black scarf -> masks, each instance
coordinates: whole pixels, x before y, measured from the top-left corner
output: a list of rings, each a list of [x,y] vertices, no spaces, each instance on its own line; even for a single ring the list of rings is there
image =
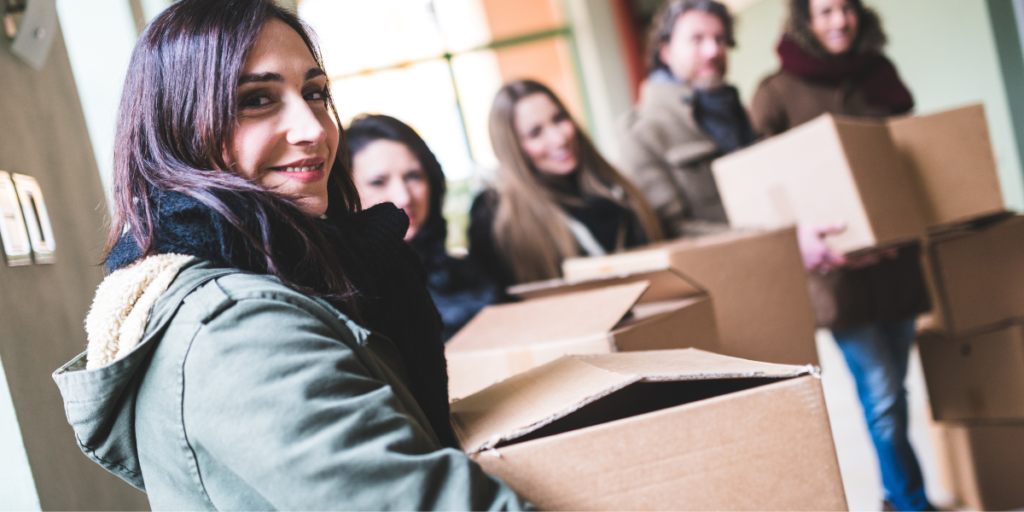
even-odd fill
[[[443,446],[458,447],[449,422],[446,363],[441,335],[441,319],[425,286],[426,274],[417,256],[403,240],[408,224],[407,216],[388,202],[353,215],[328,214],[328,219],[316,221],[317,226],[328,240],[348,278],[359,292],[359,304],[362,325],[389,337],[400,353],[410,378],[409,387]],[[153,203],[157,220],[152,249],[153,254],[177,253],[195,256],[206,260],[221,268],[233,268],[260,273],[252,259],[241,234],[220,215],[201,202],[177,192],[154,192]],[[130,235],[126,235],[111,252],[106,263],[111,271],[127,266],[141,257],[141,251]],[[289,247],[289,239],[297,239],[283,224],[270,226],[278,247]],[[297,256],[285,253],[280,255],[282,265],[297,264]],[[244,210],[225,197],[228,207],[244,216]]]
[[[729,85],[708,90],[694,89],[694,117],[703,130],[716,144],[725,155],[751,144],[754,140],[753,129],[746,112],[739,98],[738,91]]]

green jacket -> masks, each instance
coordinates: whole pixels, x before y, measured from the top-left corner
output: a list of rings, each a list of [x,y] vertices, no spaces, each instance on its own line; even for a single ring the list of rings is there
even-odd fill
[[[516,509],[530,507],[502,482],[488,475],[459,450],[443,449],[405,384],[405,370],[391,342],[353,323],[324,301],[295,292],[272,277],[213,268],[203,261],[183,257],[163,284],[149,278],[113,273],[100,288],[86,327],[90,335],[90,350],[53,373],[63,395],[67,415],[82,449],[91,459],[147,493],[153,509],[309,509],[464,509]],[[158,294],[149,315],[135,341],[125,340],[134,308],[142,308]],[[86,360],[100,358],[104,351],[117,357],[93,369],[86,369]]]

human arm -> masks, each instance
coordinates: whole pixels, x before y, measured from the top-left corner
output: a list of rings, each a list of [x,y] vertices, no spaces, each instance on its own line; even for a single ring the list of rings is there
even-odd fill
[[[514,509],[526,506],[505,484],[483,473],[464,453],[454,449],[441,449],[396,370],[366,348],[375,342],[358,339],[362,330],[298,294],[257,292],[210,298],[216,288],[204,292],[217,314],[205,321],[195,336],[185,362],[183,410],[185,433],[206,491],[214,505],[236,492],[241,481],[276,509],[430,510],[435,509]]]

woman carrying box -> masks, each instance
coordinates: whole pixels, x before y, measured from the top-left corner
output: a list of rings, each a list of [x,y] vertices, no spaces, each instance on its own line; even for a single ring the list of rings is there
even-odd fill
[[[881,255],[845,262],[839,254],[828,257],[840,263],[834,271],[810,275],[811,290],[819,325],[830,328],[853,373],[869,429],[879,459],[886,505],[899,510],[924,510],[933,508],[926,497],[921,471],[907,436],[908,410],[904,385],[911,346],[914,340],[916,316],[930,308],[920,264],[920,247],[916,245]],[[783,68],[765,79],[756,91],[751,108],[751,121],[760,136],[776,135],[828,112],[837,115],[877,118],[907,113],[914,107],[913,98],[891,62],[880,52],[886,41],[878,15],[858,0],[790,0],[785,32],[777,48]],[[821,240],[802,240],[802,246],[821,244]]]
[[[391,205],[362,210],[347,165],[329,86],[318,52],[302,22],[271,0],[179,0],[157,17],[140,37],[131,59],[119,115],[115,165],[114,210],[106,262],[113,272],[100,286],[86,322],[89,350],[54,373],[80,448],[93,460],[146,493],[154,510],[497,509],[527,507],[505,484],[487,475],[457,447],[449,422],[445,366],[439,319],[423,283],[421,267],[403,239],[409,219]]]
[[[570,257],[602,255],[660,240],[662,235],[658,220],[638,189],[604,159],[552,91],[537,81],[524,80],[508,83],[496,95],[490,115],[490,138],[499,163],[496,187],[479,194],[471,208],[471,222],[469,231],[470,255],[494,280],[504,286],[560,277],[562,260]]]

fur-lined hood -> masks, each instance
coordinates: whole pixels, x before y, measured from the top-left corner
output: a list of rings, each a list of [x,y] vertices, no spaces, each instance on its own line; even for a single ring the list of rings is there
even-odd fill
[[[144,258],[129,266],[110,274],[98,288],[91,308],[86,320],[86,329],[88,342],[87,359],[87,369],[99,368],[122,358],[137,347],[142,338],[148,323],[150,311],[169,286],[183,266],[194,257],[175,254],[164,254]]]
[[[830,55],[818,40],[810,27],[810,19],[806,18],[794,5],[798,0],[790,0],[789,15],[785,24],[785,35],[795,42],[809,55],[820,58],[825,58]],[[887,42],[887,37],[883,30],[880,17],[873,9],[864,6],[859,23],[859,32],[855,46],[855,53],[860,54],[870,52],[881,53]]]

